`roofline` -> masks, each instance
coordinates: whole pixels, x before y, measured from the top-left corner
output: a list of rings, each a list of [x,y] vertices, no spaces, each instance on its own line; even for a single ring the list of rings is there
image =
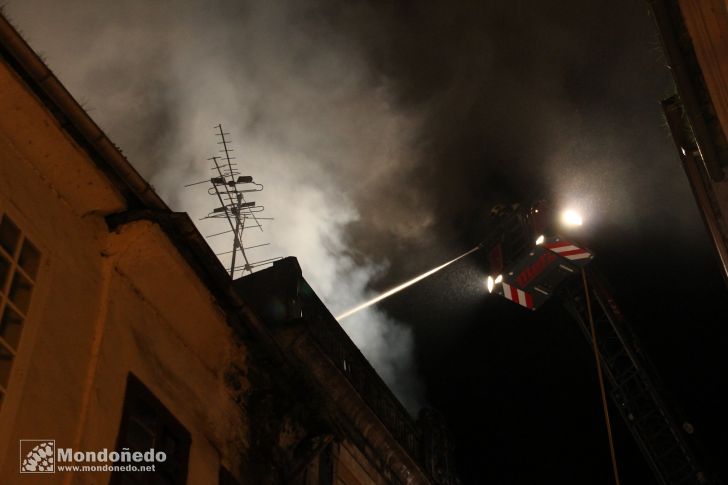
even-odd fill
[[[90,157],[93,163],[100,168],[125,199],[127,203],[126,210],[120,213],[108,215],[105,220],[111,230],[124,223],[145,219],[160,225],[169,239],[215,297],[226,312],[238,313],[247,306],[232,287],[230,278],[187,214],[173,212],[157,194],[152,187],[136,170],[116,146],[92,119],[6,18],[0,7],[0,55],[16,72],[31,90],[58,120],[62,129],[70,135]]]
[[[289,361],[280,344],[263,322],[234,288],[232,280],[186,213],[173,212],[73,97],[7,19],[0,8],[0,55],[16,72],[58,120],[62,128],[81,146],[127,200],[127,211],[109,215],[105,219],[110,230],[138,220],[148,220],[159,225],[186,261],[213,295],[227,315],[230,325],[243,335],[248,334],[242,323],[243,319],[250,324],[250,329],[277,362],[284,363]],[[383,436],[388,436],[394,445],[393,449],[402,454],[403,460],[424,483],[430,482],[414,457],[404,450],[388,428],[378,420]],[[406,474],[406,470],[398,469],[399,474]]]
[[[165,202],[159,197],[151,186],[136,170],[102,130],[91,118],[13,26],[0,9],[0,55],[7,60],[32,90],[62,123],[64,129],[85,149],[94,160],[110,177],[132,207],[140,205],[153,210],[170,210]]]
[[[228,316],[229,323],[241,336],[247,333],[242,322],[244,318],[266,348],[279,359],[283,357],[272,336],[242,297],[233,288],[231,279],[205,240],[187,214],[173,212],[92,119],[33,50],[3,14],[0,7],[0,57],[11,66],[31,90],[59,121],[62,130],[66,132],[87,152],[91,159],[104,173],[127,201],[126,211],[105,216],[105,221],[110,230],[115,230],[121,225],[139,220],[147,220],[159,225],[179,253],[214,297],[221,308]]]

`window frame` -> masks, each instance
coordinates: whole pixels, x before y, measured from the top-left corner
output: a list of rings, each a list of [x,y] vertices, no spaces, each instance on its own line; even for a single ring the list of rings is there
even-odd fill
[[[23,338],[26,334],[34,302],[38,299],[38,282],[44,262],[44,253],[15,217],[10,216],[6,211],[0,211],[0,229],[7,220],[15,229],[16,233],[15,247],[10,250],[0,243],[0,264],[7,264],[3,278],[0,282],[0,353],[10,356],[5,382],[0,381],[0,411],[8,398],[8,392],[11,387],[13,375],[18,366],[18,355],[22,347]],[[13,343],[4,334],[4,321],[11,311],[15,316],[15,323],[19,328]],[[25,305],[14,301],[12,293],[16,282],[24,280],[27,295]],[[23,265],[22,258],[27,248],[31,248],[35,253],[34,269],[30,270]]]
[[[134,407],[140,403],[155,410],[158,420],[155,431],[159,432],[163,427],[169,429],[175,437],[179,438],[175,452],[175,457],[180,464],[171,483],[175,485],[183,485],[187,483],[191,442],[191,436],[189,432],[181,423],[139,378],[130,372],[127,378],[120,423],[116,441],[116,450],[121,451],[124,447],[134,451],[126,441],[127,434],[133,415]],[[113,472],[108,485],[121,485],[125,472]],[[150,477],[159,472],[142,472]],[[169,463],[172,457],[167,456],[165,463]],[[160,451],[154,443],[155,451]]]

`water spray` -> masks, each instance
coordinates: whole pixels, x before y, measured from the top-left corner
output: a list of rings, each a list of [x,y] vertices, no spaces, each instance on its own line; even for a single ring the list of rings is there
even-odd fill
[[[439,271],[483,247],[479,245],[457,257],[420,275],[397,286],[364,303],[361,304],[347,311],[336,317],[337,320],[340,321],[346,318],[395,294]]]

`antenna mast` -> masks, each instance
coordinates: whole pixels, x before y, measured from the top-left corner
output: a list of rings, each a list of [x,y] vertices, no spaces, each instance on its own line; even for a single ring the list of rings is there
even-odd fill
[[[229,138],[230,133],[224,131],[222,124],[215,126],[219,154],[208,159],[211,163],[211,169],[213,176],[209,179],[185,185],[189,187],[202,184],[208,184],[208,194],[216,199],[218,206],[200,220],[215,219],[222,219],[230,229],[206,236],[210,238],[226,234],[233,234],[232,250],[215,254],[219,257],[230,254],[230,260],[227,271],[234,280],[237,271],[242,276],[252,273],[255,268],[271,264],[280,257],[272,258],[251,262],[245,250],[266,246],[270,243],[264,243],[245,247],[243,243],[243,236],[246,229],[257,229],[263,232],[261,221],[273,219],[259,216],[265,207],[247,199],[245,194],[263,191],[263,185],[255,182],[252,176],[247,176],[240,175]],[[238,265],[238,256],[243,259]]]

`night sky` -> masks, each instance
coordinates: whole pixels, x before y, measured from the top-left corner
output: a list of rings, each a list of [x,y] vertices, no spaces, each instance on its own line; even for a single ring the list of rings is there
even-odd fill
[[[675,91],[646,2],[625,0],[606,2],[444,1],[366,2],[212,2],[203,9],[190,2],[169,3],[107,2],[103,8],[83,1],[8,1],[7,12],[64,82],[172,206],[193,212],[204,201],[190,201],[179,188],[193,178],[214,140],[208,127],[225,121],[271,195],[266,207],[277,219],[268,234],[285,252],[299,257],[306,279],[338,311],[459,255],[484,238],[484,224],[492,205],[548,198],[555,207],[577,207],[587,220],[577,237],[596,252],[595,263],[613,285],[616,298],[659,373],[667,399],[681,417],[691,423],[707,469],[728,480],[728,400],[725,396],[728,339],[725,285],[658,103]],[[438,408],[452,429],[461,476],[464,484],[613,484],[593,355],[578,326],[554,300],[533,314],[484,291],[485,265],[474,255],[380,304],[375,318],[386,329],[369,340],[346,328],[387,380],[405,354],[413,358],[401,375],[410,375],[414,384],[394,386],[417,402]],[[617,454],[623,483],[656,483],[614,408]],[[390,328],[404,329],[413,341],[401,349],[386,346]],[[363,268],[358,286],[343,278],[354,268]],[[295,220],[311,222],[299,230]]]
[[[432,110],[421,136],[426,140],[428,165],[414,180],[430,197],[439,221],[436,239],[451,238],[466,248],[481,235],[479,223],[493,202],[529,200],[542,195],[561,202],[570,196],[556,193],[561,187],[587,188],[612,168],[622,179],[604,181],[607,190],[591,208],[601,218],[581,236],[597,253],[595,262],[615,287],[615,295],[656,367],[668,400],[680,418],[692,423],[708,469],[726,476],[728,425],[724,387],[727,368],[724,350],[728,342],[725,287],[709,242],[692,202],[657,102],[673,91],[653,22],[644,3],[626,1],[600,5],[572,2],[536,6],[522,2],[485,2],[454,7],[443,2],[418,3],[385,12],[386,40],[371,48],[377,67],[396,79],[403,105],[427,104]],[[453,429],[463,481],[470,484],[613,483],[593,357],[580,329],[554,300],[534,315],[498,298],[473,297],[472,280],[482,281],[483,267],[472,261],[458,264],[382,304],[387,312],[415,328],[417,364],[425,380],[427,400],[444,414]],[[656,483],[615,408],[611,409],[622,483]],[[421,260],[401,264],[415,275]],[[397,282],[390,274],[381,288]],[[570,183],[572,177],[598,179]],[[564,153],[572,160],[552,160]]]

